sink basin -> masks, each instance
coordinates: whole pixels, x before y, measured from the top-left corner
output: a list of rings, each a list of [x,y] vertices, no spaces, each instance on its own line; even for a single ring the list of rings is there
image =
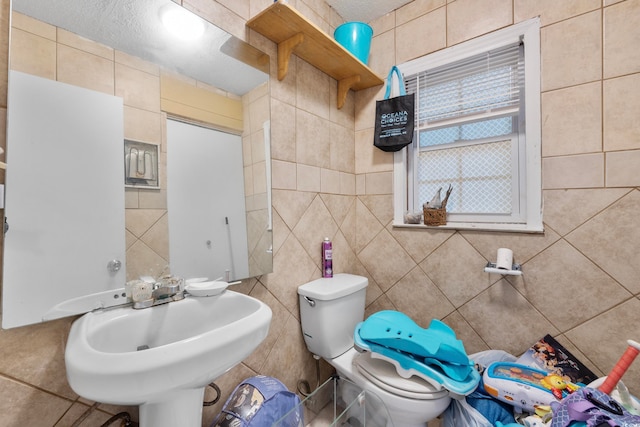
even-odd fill
[[[67,343],[65,357],[68,381],[72,389],[81,396],[99,402],[120,405],[140,405],[140,426],[201,426],[204,389],[208,384],[247,357],[267,336],[272,314],[269,307],[257,299],[229,290],[212,297],[188,297],[182,300],[140,310],[126,306],[87,313],[73,323]]]

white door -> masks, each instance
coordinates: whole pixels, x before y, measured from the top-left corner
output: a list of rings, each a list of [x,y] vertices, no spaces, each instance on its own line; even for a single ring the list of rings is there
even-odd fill
[[[5,215],[10,228],[5,236],[3,298],[3,327],[8,328],[42,321],[42,315],[58,303],[81,296],[123,287],[125,282],[123,104],[121,98],[13,71],[9,77],[7,170]],[[118,259],[122,264],[119,271],[109,271],[108,263]]]
[[[248,258],[243,166],[241,136],[234,135],[169,119],[167,125],[167,190],[171,273],[187,278],[204,277],[214,279],[224,276],[227,269],[231,280],[248,277]]]

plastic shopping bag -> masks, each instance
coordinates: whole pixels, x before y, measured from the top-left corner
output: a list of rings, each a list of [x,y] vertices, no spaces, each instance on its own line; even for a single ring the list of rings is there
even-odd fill
[[[452,400],[449,406],[441,416],[441,423],[442,427],[458,427],[462,426],[469,427],[494,427],[483,415],[474,408],[465,400],[452,399]]]

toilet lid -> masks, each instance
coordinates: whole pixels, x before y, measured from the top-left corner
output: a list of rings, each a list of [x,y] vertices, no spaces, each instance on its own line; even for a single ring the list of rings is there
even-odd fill
[[[373,383],[384,390],[396,395],[416,399],[427,400],[439,399],[448,396],[448,391],[442,387],[438,388],[421,378],[414,376],[407,378],[403,378],[398,375],[394,365],[386,361],[380,359],[372,358],[370,352],[366,352],[356,356],[353,362],[358,369],[360,373]]]

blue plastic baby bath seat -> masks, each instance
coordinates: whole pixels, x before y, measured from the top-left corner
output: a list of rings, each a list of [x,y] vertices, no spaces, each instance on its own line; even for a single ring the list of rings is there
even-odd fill
[[[355,327],[354,340],[356,347],[364,351],[369,351],[394,364],[400,376],[407,378],[416,375],[435,385],[440,385],[455,394],[464,396],[469,394],[475,390],[481,377],[474,367],[474,363],[468,358],[461,341],[457,339],[454,331],[440,320],[433,319],[428,329],[422,328],[404,313],[388,310],[375,313]]]

